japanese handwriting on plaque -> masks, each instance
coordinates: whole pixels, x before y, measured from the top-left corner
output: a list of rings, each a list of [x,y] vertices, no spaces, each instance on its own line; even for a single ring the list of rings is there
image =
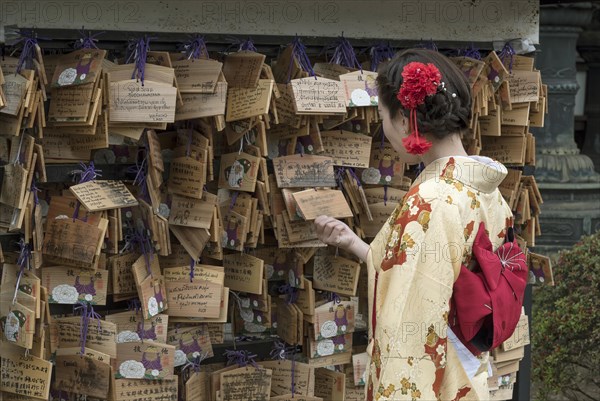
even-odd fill
[[[224,255],[223,262],[225,273],[225,285],[232,290],[261,295],[262,293],[264,260],[260,259],[247,254],[241,254],[237,253],[235,254]]]
[[[117,351],[115,377],[117,379],[145,379],[156,380],[169,379],[173,377],[175,347],[171,345],[155,342],[126,342],[117,344]]]
[[[52,363],[43,359],[30,355],[24,355],[22,349],[11,345],[5,342],[0,343],[2,371],[0,386],[1,391],[44,400],[48,400],[50,387],[50,381],[52,373]]]
[[[353,107],[378,106],[378,94],[376,81],[377,73],[375,72],[363,70],[362,70],[340,75],[339,78],[343,85],[345,90],[346,100],[346,107]]]
[[[115,393],[115,401],[148,401],[153,400],[174,401],[178,400],[178,384],[177,376],[172,376],[172,379],[155,380],[133,379],[118,379],[114,381]]]
[[[207,324],[191,327],[170,329],[167,335],[167,343],[176,347],[175,356],[175,367],[184,365],[189,362],[194,362],[197,357],[204,356],[209,358],[214,356],[212,346],[209,335]]]
[[[223,401],[233,401],[246,400],[265,401],[269,400],[270,394],[272,372],[270,369],[249,367],[244,367],[221,373],[221,396]]]
[[[365,135],[348,131],[338,130],[336,131],[322,131],[321,134],[323,146],[325,150],[325,154],[333,158],[335,165],[339,166],[358,167],[365,168],[369,167],[372,137]]]
[[[56,356],[56,376],[55,381],[58,388],[67,392],[80,394],[92,397],[97,397],[103,399],[108,397],[111,369],[109,361],[99,361],[85,355],[63,355],[61,356]]]
[[[109,274],[108,270],[98,270],[94,271],[69,267],[52,267],[42,269],[42,282],[49,292],[48,303],[65,304],[75,304],[80,301],[86,301],[94,305],[105,305],[107,292],[108,278]]]
[[[168,189],[169,193],[171,193],[198,199],[202,199],[203,188],[206,177],[206,164],[191,157],[181,157],[172,160],[170,170]]]
[[[214,211],[214,202],[209,202],[204,195],[202,200],[185,197],[177,195],[173,195],[171,206],[171,212],[169,216],[169,224],[171,224],[199,228],[210,229],[212,222]]]

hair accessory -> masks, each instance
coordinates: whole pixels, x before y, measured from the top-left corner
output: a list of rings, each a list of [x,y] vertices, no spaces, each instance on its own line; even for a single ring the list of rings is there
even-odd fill
[[[436,93],[441,84],[441,74],[437,67],[431,63],[426,64],[418,62],[411,62],[406,65],[402,72],[403,82],[396,96],[404,108],[410,110],[409,125],[411,133],[408,137],[402,139],[403,144],[409,153],[414,154],[423,154],[432,146],[431,142],[419,137],[416,110],[418,106],[424,103],[426,97]]]

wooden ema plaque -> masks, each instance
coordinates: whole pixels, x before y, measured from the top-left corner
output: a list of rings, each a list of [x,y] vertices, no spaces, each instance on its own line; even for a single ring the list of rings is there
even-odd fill
[[[119,181],[101,180],[96,180],[72,186],[69,189],[86,208],[91,211],[96,211],[134,206],[138,205],[136,198],[129,192],[123,183]]]
[[[296,114],[346,114],[346,102],[345,91],[342,83],[331,79],[316,77],[303,78],[291,80],[290,84],[292,88],[294,97]]]
[[[50,382],[53,367],[51,362],[45,360],[31,355],[26,356],[21,348],[13,346],[5,342],[0,343],[2,368],[2,374],[0,382],[0,390],[4,392],[15,394],[36,399],[47,400],[49,396]]]

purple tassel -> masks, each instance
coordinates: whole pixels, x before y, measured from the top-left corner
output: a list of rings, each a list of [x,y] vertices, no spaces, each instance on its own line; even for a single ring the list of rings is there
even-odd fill
[[[333,55],[329,62],[335,64],[350,68],[360,69],[362,73],[362,67],[357,58],[354,50],[352,46],[348,40],[344,37],[342,31],[342,35],[336,39],[332,45],[327,50],[333,50]]]
[[[83,163],[80,163],[81,170],[75,170],[70,173],[73,175],[79,175],[78,184],[88,182],[94,180],[98,177],[101,177],[101,170],[96,170],[94,166],[94,162],[91,160],[89,166],[87,166]]]
[[[473,46],[473,44],[471,44],[471,46],[463,50],[464,51],[459,50],[459,55],[463,56],[464,57],[472,58],[477,60],[481,60],[483,58],[482,57],[478,49]]]
[[[24,69],[34,69],[34,65],[33,61],[36,56],[36,46],[38,42],[37,34],[32,30],[28,30],[20,29],[18,32],[21,38],[16,43],[22,43],[22,47],[17,66],[16,73],[20,73]]]
[[[190,282],[193,282],[194,275],[195,261],[193,258],[190,258]]]
[[[371,71],[377,71],[379,65],[383,62],[388,61],[392,59],[395,53],[393,49],[389,43],[380,43],[370,48],[369,50],[371,62]]]
[[[84,164],[80,162],[81,170],[75,170],[70,174],[74,175],[79,175],[78,184],[79,184],[95,180],[100,174],[101,170],[97,170],[95,169],[93,161],[90,161],[89,167]],[[74,212],[73,217],[72,216],[74,222],[78,217],[80,207],[80,203],[81,202],[77,201]]]
[[[80,39],[74,43],[74,49],[98,49],[95,42],[98,42],[97,36],[104,34],[106,32],[98,32],[92,35],[91,31],[85,32],[83,26],[81,31],[79,31]]]
[[[183,46],[186,51],[187,59],[197,60],[198,59],[210,59],[209,54],[203,36],[198,35],[194,35],[188,43]]]
[[[293,304],[297,302],[298,294],[298,292],[296,288],[288,284],[284,284],[286,285],[281,285],[278,289],[279,293],[281,294],[285,294],[285,297],[287,304]]]
[[[24,238],[21,238],[19,241],[20,252],[17,260],[17,264],[19,267],[19,272],[17,278],[12,304],[15,304],[19,288],[20,282],[26,268],[29,270],[31,269],[31,252],[29,244],[25,242]]]
[[[355,180],[359,188],[361,185],[360,181],[358,177],[352,168],[347,168],[347,170],[350,174]]]
[[[131,166],[126,169],[126,173],[131,174],[135,174],[133,184],[140,187],[140,197],[145,200],[149,202],[150,198],[147,185],[147,158],[145,155],[140,165],[136,160],[136,166]]]
[[[136,79],[137,81],[141,81],[142,86],[144,86],[145,66],[147,58],[147,54],[149,50],[149,45],[150,39],[146,34],[144,37],[137,40],[130,41],[128,48],[130,52],[127,63],[135,62],[135,67],[131,79]]]
[[[257,362],[253,359],[257,357],[257,354],[252,354],[248,351],[244,350],[226,350],[224,354],[228,361],[227,366],[234,364],[236,364],[241,367],[246,367],[244,366],[250,365],[256,368],[258,368]]]
[[[131,234],[126,235],[125,240],[125,246],[122,248],[120,253],[130,250],[134,250],[137,248],[140,253],[144,255],[145,260],[147,268],[148,275],[152,276],[151,267],[151,262],[153,257],[152,246],[149,236],[145,230],[136,230]]]
[[[498,56],[502,63],[506,65],[505,60],[507,58],[509,58],[509,73],[512,73],[512,69],[513,65],[514,57],[516,53],[509,41],[507,42]]]
[[[248,51],[257,52],[257,50],[251,38],[249,38],[240,42],[239,51],[244,51],[242,50]]]
[[[205,352],[197,356],[193,359],[193,361],[188,360],[187,364],[182,368],[182,372],[186,371],[188,369],[194,369],[195,373],[200,371],[200,365],[202,361],[208,358],[208,351]]]
[[[438,52],[438,48],[434,41],[431,38],[429,41],[423,42],[416,46],[417,47],[434,51]]]
[[[92,305],[86,302],[80,302],[74,307],[74,311],[81,311],[80,338],[81,350],[81,354],[84,355],[85,353],[85,347],[86,345],[90,319],[95,319],[97,322],[97,329],[99,333],[101,330],[101,321],[100,323],[101,316],[95,312]]]
[[[329,292],[328,295],[328,300],[333,303],[338,304],[341,302],[341,299],[337,293],[333,292]]]
[[[288,72],[288,78],[287,82],[290,82],[293,63],[293,59],[299,64],[301,69],[317,79],[313,69],[309,58],[307,54],[305,45],[301,41],[297,34],[291,44],[292,46],[292,53],[293,57],[290,61]]]
[[[236,202],[239,195],[239,192],[235,191],[234,192],[232,196],[230,205],[229,210],[230,211],[232,210],[235,205]]]
[[[342,167],[337,167],[339,168],[335,168],[335,174],[334,172],[335,180],[336,182],[338,187],[341,188],[342,186],[344,174],[344,168]]]
[[[295,355],[298,350],[298,346],[293,346],[287,347],[285,343],[278,339],[274,341],[274,346],[270,353],[271,359],[276,360],[285,360],[290,356],[292,366],[291,371],[291,392],[293,397],[295,393]]]
[[[42,192],[37,188],[36,184],[36,180],[35,177],[32,181],[31,187],[30,188],[30,192],[32,192],[34,199],[34,205],[39,205],[39,203],[38,192]]]

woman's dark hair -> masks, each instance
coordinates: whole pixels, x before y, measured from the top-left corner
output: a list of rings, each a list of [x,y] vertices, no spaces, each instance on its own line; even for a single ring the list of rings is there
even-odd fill
[[[430,133],[439,139],[468,127],[471,116],[471,92],[467,79],[459,68],[453,62],[443,55],[435,51],[424,49],[408,49],[398,53],[394,57],[379,68],[377,79],[379,101],[388,109],[391,118],[395,118],[400,110],[408,119],[410,110],[404,109],[397,97],[398,91],[403,81],[402,72],[405,65],[414,61],[426,64],[431,63],[437,67],[441,74],[446,90],[440,90],[435,94],[426,97],[424,103],[418,106],[416,110],[419,131]],[[457,94],[454,98],[451,93]]]

